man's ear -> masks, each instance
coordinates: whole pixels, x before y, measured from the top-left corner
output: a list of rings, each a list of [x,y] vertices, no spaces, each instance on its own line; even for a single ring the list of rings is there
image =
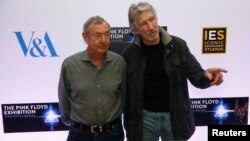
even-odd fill
[[[85,41],[86,41],[87,37],[87,34],[86,33],[82,33],[82,36]]]

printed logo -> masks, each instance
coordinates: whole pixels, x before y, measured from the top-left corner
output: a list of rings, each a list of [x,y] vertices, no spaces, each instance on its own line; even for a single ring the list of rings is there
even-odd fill
[[[191,107],[194,112],[195,118],[195,125],[197,126],[218,125],[226,125],[224,124],[231,125],[244,125],[248,124],[248,116],[249,98],[247,97],[230,97],[224,98],[220,97],[222,98],[203,98],[191,99]]]
[[[53,45],[47,32],[45,32],[45,34],[43,38],[35,37],[35,32],[33,31],[32,30],[30,39],[29,39],[26,43],[22,34],[22,32],[14,32],[18,40],[24,55],[26,58],[30,53],[30,56],[35,57],[59,57],[55,50]]]
[[[135,36],[134,35],[128,27],[112,27],[110,33],[111,41],[110,50],[119,54],[121,54],[126,47],[130,46],[130,45],[133,41]]]
[[[210,28],[203,28],[203,32],[202,53],[225,53],[226,51],[226,37],[227,32],[226,27],[212,27]]]
[[[24,103],[22,104],[1,104],[2,109],[3,125],[4,133],[28,132],[45,131],[59,131],[68,130],[67,126],[63,124],[60,113],[58,103]]]

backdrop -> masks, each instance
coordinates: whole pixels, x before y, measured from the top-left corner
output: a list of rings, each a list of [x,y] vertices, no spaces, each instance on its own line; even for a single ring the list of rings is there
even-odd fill
[[[71,54],[84,50],[86,45],[81,38],[82,26],[86,19],[94,15],[99,15],[103,17],[110,23],[112,27],[128,27],[128,20],[127,15],[128,7],[138,0],[125,0],[121,1],[113,0],[73,0],[1,0],[0,5],[0,84],[1,91],[0,98],[0,104],[11,104],[34,103],[58,103],[57,91],[60,69],[62,61]],[[226,69],[230,72],[224,75],[224,84],[218,87],[212,87],[205,90],[201,90],[189,85],[189,89],[191,98],[245,97],[249,97],[250,93],[249,81],[250,79],[249,54],[250,50],[249,46],[250,28],[250,1],[246,0],[202,0],[148,0],[157,10],[159,22],[160,26],[166,26],[169,33],[180,37],[186,40],[191,51],[199,61],[205,69],[212,67],[221,67]],[[55,131],[4,133],[4,129],[3,116],[0,116],[0,137],[1,141],[40,141],[65,141],[67,136],[67,131]],[[207,140],[207,126],[198,126],[196,132],[189,141]],[[223,41],[214,42],[214,35],[223,35]],[[216,51],[216,47],[221,47],[222,51]],[[204,48],[209,48],[213,46],[204,53]]]

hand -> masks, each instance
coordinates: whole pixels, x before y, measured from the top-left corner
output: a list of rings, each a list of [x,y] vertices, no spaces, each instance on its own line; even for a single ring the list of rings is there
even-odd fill
[[[222,68],[209,68],[211,69],[207,69],[204,74],[206,78],[207,77],[210,81],[212,86],[216,85],[216,86],[220,85],[223,81],[223,77],[222,73],[227,73],[227,70],[226,70]]]

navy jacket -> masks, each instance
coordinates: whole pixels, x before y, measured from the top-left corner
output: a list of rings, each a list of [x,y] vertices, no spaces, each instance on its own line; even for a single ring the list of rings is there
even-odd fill
[[[210,82],[204,75],[204,70],[194,56],[190,52],[185,41],[180,38],[173,36],[169,35],[163,28],[159,27],[160,33],[161,38],[165,47],[164,60],[165,69],[169,79],[169,103],[171,123],[173,132],[174,139],[189,139],[195,131],[195,127],[194,116],[191,108],[188,89],[188,85],[187,80],[188,80],[196,87],[201,89],[206,88],[210,86]],[[142,138],[143,127],[142,122],[143,110],[143,106],[144,74],[145,70],[146,58],[144,53],[141,48],[141,41],[140,37],[136,37],[132,45],[124,50],[123,54],[122,54],[127,64],[127,94],[124,115],[124,122],[126,133],[127,138],[131,141],[143,141]]]

